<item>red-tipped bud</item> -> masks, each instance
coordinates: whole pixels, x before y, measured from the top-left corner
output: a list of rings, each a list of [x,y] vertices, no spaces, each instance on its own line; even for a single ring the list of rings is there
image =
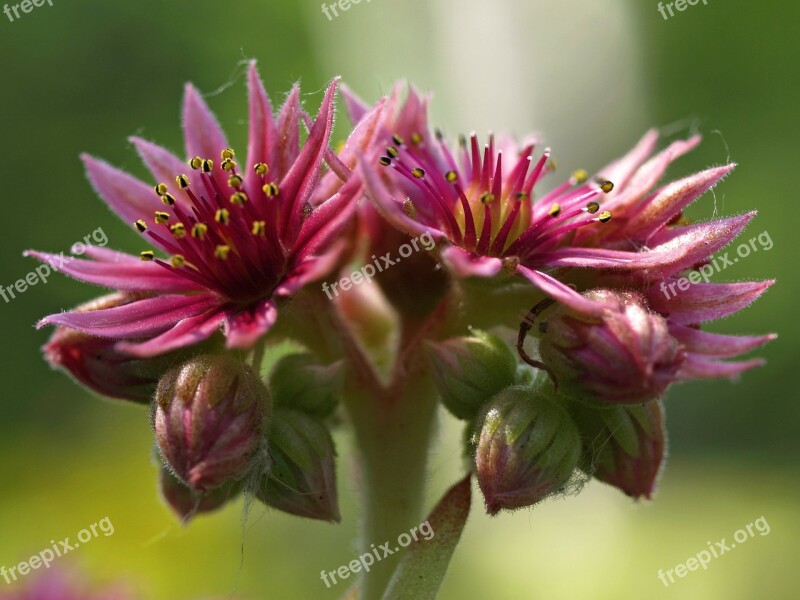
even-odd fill
[[[335,452],[333,441],[325,425],[320,421],[298,411],[280,408],[275,411],[269,435],[269,456],[272,462],[270,471],[264,476],[257,490],[257,497],[266,504],[287,513],[307,518],[338,522],[340,518],[334,464]]]
[[[517,371],[517,362],[515,354],[502,339],[482,331],[474,330],[472,336],[456,338],[437,343],[428,343],[428,352],[433,378],[445,406],[456,417],[467,420],[473,419],[485,403],[502,390],[514,384]]]
[[[191,519],[200,514],[213,512],[219,509],[229,501],[235,499],[242,489],[242,482],[233,480],[209,492],[197,492],[188,487],[173,475],[167,468],[162,466],[159,475],[159,487],[162,497],[173,512],[183,523],[188,523]]]
[[[176,353],[145,359],[133,357],[115,349],[117,341],[88,335],[65,327],[57,327],[49,341],[42,349],[46,359],[52,367],[64,369],[76,380],[86,387],[105,396],[142,403],[150,403],[159,380],[163,374],[176,361]],[[75,311],[84,312],[121,306],[136,299],[135,295],[123,292],[107,295],[77,307]]]
[[[289,355],[283,358],[275,365],[270,376],[270,393],[275,405],[295,409],[315,417],[324,418],[332,414],[340,400],[344,374],[341,362],[325,365],[320,364],[313,355],[306,353]]]
[[[245,475],[262,440],[264,425],[270,409],[268,393],[258,377],[250,368],[232,357],[221,355],[201,355],[167,372],[158,385],[154,410],[154,425],[158,447],[166,464],[178,478],[195,491],[204,492],[214,489],[231,479],[240,479]]]
[[[552,371],[563,391],[577,399],[604,403],[639,404],[660,397],[675,379],[686,356],[683,347],[669,332],[666,320],[657,313],[650,311],[642,296],[636,293],[597,289],[583,295],[606,308],[600,317],[585,316],[562,306],[541,325],[542,332],[539,350],[544,364]]]
[[[584,440],[584,456],[582,460],[582,470],[596,478],[615,487],[635,499],[652,497],[666,457],[666,436],[663,406],[660,401],[653,401],[643,405],[598,408],[576,405],[574,409],[575,419]]]
[[[553,399],[529,387],[511,387],[503,391],[490,401],[477,421],[473,441],[476,445],[475,462],[479,484],[484,496],[488,513],[493,515],[504,509],[512,510],[533,505],[563,488],[569,481],[578,463],[581,449],[580,436],[568,412]]]

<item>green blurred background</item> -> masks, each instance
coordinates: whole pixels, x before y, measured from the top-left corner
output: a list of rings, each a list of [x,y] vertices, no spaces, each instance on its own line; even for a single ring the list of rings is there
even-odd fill
[[[6,227],[0,239],[0,285],[10,285],[34,268],[20,253],[30,247],[59,252],[100,226],[114,247],[137,252],[137,237],[102,206],[85,179],[77,155],[85,150],[144,177],[145,173],[126,137],[136,133],[179,151],[182,145],[178,116],[183,82],[191,79],[204,93],[237,147],[243,147],[247,125],[242,60],[255,57],[274,101],[301,79],[308,104],[315,108],[326,80],[339,73],[362,95],[373,100],[400,76],[436,93],[434,115],[451,131],[539,129],[566,169],[596,168],[625,151],[652,124],[678,136],[699,129],[706,142],[672,169],[675,176],[732,159],[741,164],[732,177],[693,207],[691,217],[701,219],[759,209],[747,238],[766,230],[775,244],[717,275],[717,281],[777,278],[779,283],[751,308],[716,325],[716,331],[751,333],[777,331],[781,337],[761,352],[770,363],[737,382],[694,383],[673,389],[667,402],[671,460],[654,503],[636,506],[610,488],[591,483],[579,497],[550,502],[529,511],[488,519],[475,499],[473,514],[442,591],[441,598],[711,598],[798,598],[798,576],[789,563],[799,550],[798,395],[790,373],[797,368],[800,321],[797,314],[796,193],[791,179],[797,154],[800,69],[796,37],[800,5],[789,1],[708,0],[664,20],[653,2],[526,1],[378,0],[363,2],[329,22],[316,2],[237,1],[225,3],[141,0],[134,3],[55,0],[12,23],[0,14],[0,131]],[[157,498],[147,415],[142,409],[94,398],[45,365],[38,350],[49,334],[31,327],[39,317],[89,299],[96,291],[58,276],[0,307],[2,385],[0,411],[0,563],[8,566],[108,515],[116,533],[83,546],[59,564],[80,567],[96,580],[127,579],[154,600],[216,595],[263,599],[337,598],[345,589],[326,590],[318,575],[353,558],[358,515],[348,437],[338,433],[343,522],[339,527],[302,521],[254,506],[243,528],[241,502],[182,530]],[[656,576],[763,515],[772,529],[666,589]],[[445,420],[441,442],[432,455],[431,502],[454,480],[459,469],[458,430]],[[346,135],[342,117],[335,138]]]

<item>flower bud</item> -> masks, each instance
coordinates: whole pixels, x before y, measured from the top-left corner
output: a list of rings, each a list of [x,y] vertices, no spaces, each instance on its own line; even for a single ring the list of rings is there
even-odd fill
[[[320,364],[313,355],[306,353],[288,355],[277,362],[271,373],[269,389],[275,405],[295,409],[315,417],[324,418],[332,414],[340,399],[344,373],[340,361],[327,366]]]
[[[514,384],[517,368],[516,356],[507,344],[501,339],[484,331],[474,330],[472,336],[455,338],[441,342],[428,344],[428,352],[433,378],[445,406],[456,417],[467,420],[473,419],[483,405],[500,391]]]
[[[660,315],[649,310],[643,298],[637,293],[597,289],[583,295],[604,306],[603,315],[598,317],[586,316],[562,306],[539,327],[542,331],[539,350],[543,362],[553,373],[565,393],[579,400],[621,404],[639,404],[660,397],[675,379],[685,357],[684,347],[669,333],[666,320]]]
[[[259,447],[270,406],[268,393],[258,377],[248,366],[227,355],[201,355],[167,372],[158,385],[153,417],[157,443],[162,457],[174,474],[194,491],[205,492],[213,489],[232,479],[240,479],[247,473],[251,460]]]
[[[503,509],[512,510],[532,505],[563,488],[570,479],[577,465],[581,448],[580,436],[568,412],[553,399],[535,389],[527,387],[511,387],[502,391],[489,402],[477,420],[473,441],[476,445],[475,462],[479,484],[484,496],[488,513],[494,515]]]
[[[256,493],[258,498],[266,504],[290,514],[309,518],[336,522],[340,521],[334,463],[335,451],[330,433],[322,422],[298,411],[279,408],[275,412],[269,435],[268,453],[272,462],[270,471],[262,478]]]
[[[663,405],[660,401],[653,401],[643,405],[598,408],[576,405],[573,412],[584,442],[584,451],[581,468],[589,475],[613,486],[635,499],[652,497],[665,460],[666,440]]]
[[[208,492],[197,492],[188,487],[173,475],[167,468],[162,466],[159,475],[159,487],[163,499],[183,523],[187,523],[194,517],[199,514],[212,512],[222,507],[229,501],[237,497],[243,487],[241,481],[232,480],[215,489]]]
[[[175,362],[176,353],[150,358],[137,358],[116,350],[117,340],[92,336],[64,327],[57,327],[49,341],[42,349],[46,359],[52,367],[64,369],[77,381],[88,388],[105,396],[142,403],[150,403],[161,375]],[[122,306],[138,297],[133,294],[123,292],[107,295],[77,307],[76,311],[85,312]]]

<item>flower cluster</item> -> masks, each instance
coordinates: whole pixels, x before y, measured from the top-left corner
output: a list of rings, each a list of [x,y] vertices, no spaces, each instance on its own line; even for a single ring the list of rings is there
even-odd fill
[[[592,175],[581,169],[542,193],[542,180],[555,177],[553,153],[535,140],[490,135],[482,146],[476,133],[451,141],[428,123],[428,98],[401,84],[372,107],[344,88],[344,101],[353,128],[336,152],[331,147],[337,79],[327,87],[315,118],[303,109],[296,86],[275,114],[253,63],[249,70],[249,143],[242,163],[198,92],[187,85],[184,104],[185,160],[144,139],[131,139],[154,178],[145,183],[95,158],[84,156],[88,177],[104,201],[136,230],[146,245],[139,257],[96,247],[60,268],[66,275],[113,290],[112,294],[39,322],[58,327],[44,350],[48,361],[103,395],[150,404],[164,498],[182,520],[218,508],[245,489],[268,506],[303,517],[338,521],[332,425],[342,397],[359,390],[378,390],[393,402],[411,402],[400,393],[410,380],[430,380],[448,411],[466,422],[465,454],[491,513],[528,506],[567,488],[577,477],[593,476],[635,498],[651,498],[665,457],[664,396],[673,383],[700,378],[733,377],[763,362],[758,359],[731,360],[773,339],[772,335],[743,337],[704,332],[702,324],[737,312],[759,297],[773,282],[699,284],[667,300],[658,287],[703,264],[741,232],[755,213],[690,224],[682,211],[735,169],[731,163],[663,184],[666,168],[700,143],[698,137],[677,141],[658,152],[659,134],[650,130],[628,154]],[[329,303],[315,282],[376,259],[375,254],[422,234],[437,244]],[[265,345],[290,339],[303,351],[263,361]],[[29,252],[40,260],[52,262],[51,254]],[[538,353],[525,349],[534,338]]]

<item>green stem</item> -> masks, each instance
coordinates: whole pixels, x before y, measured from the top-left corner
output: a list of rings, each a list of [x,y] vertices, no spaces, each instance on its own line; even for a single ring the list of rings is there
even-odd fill
[[[347,395],[346,404],[352,419],[358,445],[362,479],[362,506],[361,553],[369,553],[388,541],[392,552],[396,548],[398,536],[416,526],[423,520],[423,510],[427,462],[431,439],[435,429],[436,393],[428,377],[411,378],[377,394],[375,389],[367,390],[351,389]],[[362,575],[359,598],[363,600],[380,600],[403,552],[383,558],[383,552],[379,550],[382,560],[376,561],[370,572]]]

